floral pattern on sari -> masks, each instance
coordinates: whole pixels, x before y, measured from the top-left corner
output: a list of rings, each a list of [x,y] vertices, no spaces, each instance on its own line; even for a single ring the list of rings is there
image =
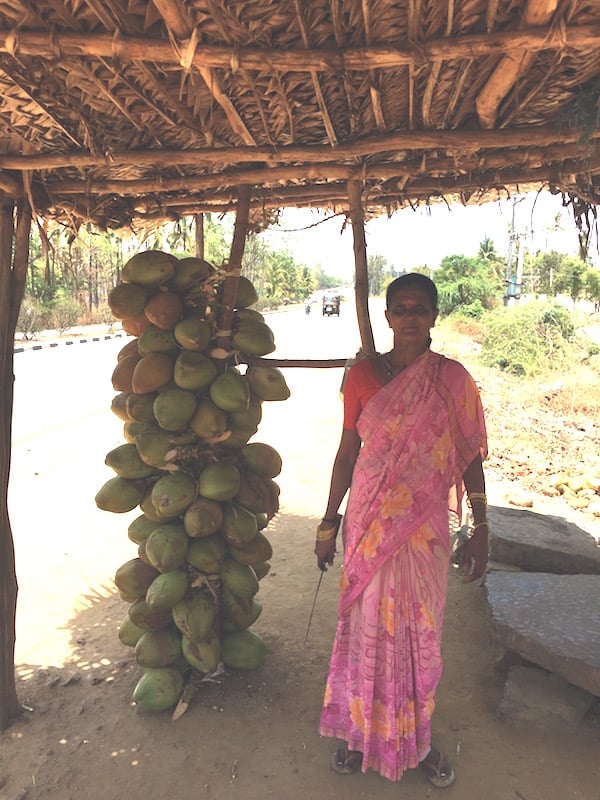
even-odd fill
[[[352,486],[344,519],[344,560],[340,589],[339,619],[331,659],[319,729],[321,734],[345,740],[349,749],[362,752],[362,771],[372,768],[390,780],[398,780],[407,768],[416,767],[429,751],[436,689],[442,672],[441,638],[450,550],[448,523],[448,495],[478,452],[486,456],[486,436],[480,400],[473,380],[460,364],[428,351],[396,378],[380,389],[364,408],[356,427],[363,443],[354,470]]]

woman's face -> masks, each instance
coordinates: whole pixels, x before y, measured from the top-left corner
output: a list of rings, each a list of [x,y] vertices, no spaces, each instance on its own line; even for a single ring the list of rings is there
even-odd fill
[[[430,329],[434,326],[438,311],[433,306],[428,293],[419,287],[408,285],[395,291],[390,299],[389,305],[385,313],[388,323],[394,334],[394,340],[396,344],[403,345],[413,344],[414,345],[427,345]]]

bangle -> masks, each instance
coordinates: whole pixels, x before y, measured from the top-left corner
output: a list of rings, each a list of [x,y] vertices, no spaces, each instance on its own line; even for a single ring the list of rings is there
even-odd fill
[[[479,501],[486,505],[487,505],[487,497],[486,493],[474,492],[468,495],[468,505],[472,506],[473,501]]]
[[[337,531],[338,530],[334,527],[322,531],[318,527],[316,535],[316,541],[321,542],[328,541],[335,538]]]
[[[333,524],[337,523],[338,520],[340,515],[339,515],[334,516],[336,517],[330,518],[325,517],[321,519],[321,523],[328,523]]]
[[[471,535],[473,535],[477,529],[483,526],[489,527],[487,521],[483,521],[476,524],[475,524],[471,530]]]

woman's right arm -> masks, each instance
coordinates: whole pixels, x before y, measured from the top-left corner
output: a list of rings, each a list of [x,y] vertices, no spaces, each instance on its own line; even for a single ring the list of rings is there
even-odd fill
[[[332,564],[335,552],[335,537],[333,533],[336,526],[336,517],[339,508],[350,486],[355,463],[361,446],[361,441],[356,430],[343,429],[339,446],[333,464],[328,501],[325,515],[319,527],[319,531],[324,538],[316,541],[315,552],[319,569],[326,569],[328,564]],[[331,538],[326,538],[328,528],[333,532]]]

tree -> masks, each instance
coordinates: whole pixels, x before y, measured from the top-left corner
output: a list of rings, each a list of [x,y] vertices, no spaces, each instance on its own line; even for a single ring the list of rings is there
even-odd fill
[[[561,270],[556,279],[555,284],[557,292],[567,293],[573,302],[574,309],[577,302],[583,294],[586,282],[585,278],[587,269],[585,262],[580,259],[571,257],[566,257],[562,264]]]
[[[391,268],[386,258],[380,254],[368,255],[367,264],[368,262],[369,290],[369,294],[372,296],[380,295],[389,281],[391,274]]]
[[[454,312],[460,312],[469,316],[480,316],[483,311],[493,308],[496,304],[501,287],[500,281],[495,273],[493,265],[486,261],[482,261],[477,258],[469,258],[462,255],[452,255],[444,258],[435,274],[435,281],[438,289],[440,313],[444,316]]]

